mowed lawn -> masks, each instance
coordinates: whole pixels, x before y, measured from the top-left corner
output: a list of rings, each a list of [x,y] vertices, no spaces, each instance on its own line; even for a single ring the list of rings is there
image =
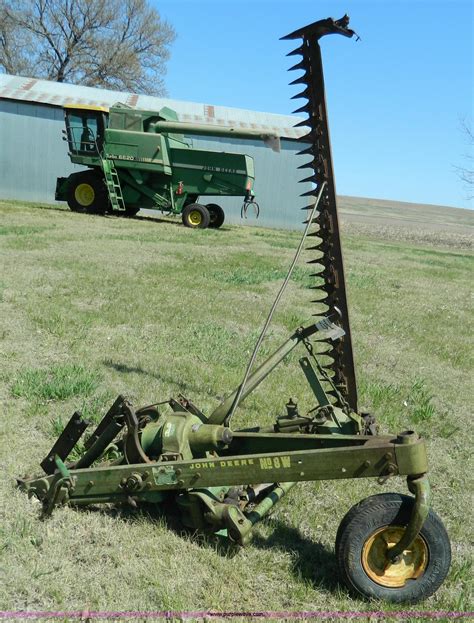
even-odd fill
[[[299,233],[237,226],[194,232],[178,224],[151,219],[125,219],[75,214],[61,208],[0,202],[1,417],[0,444],[0,610],[67,610],[373,610],[375,605],[352,598],[337,580],[332,546],[339,522],[351,505],[368,495],[384,491],[408,492],[403,478],[394,478],[382,486],[367,480],[299,484],[256,530],[252,545],[237,551],[209,539],[193,538],[167,526],[166,519],[153,512],[94,508],[89,510],[57,509],[49,520],[40,521],[37,504],[15,488],[15,476],[42,472],[38,465],[75,409],[96,422],[119,393],[127,394],[137,407],[183,393],[207,413],[240,382],[247,360],[298,243]],[[351,316],[361,406],[376,412],[384,432],[414,428],[428,440],[434,510],[442,516],[452,540],[453,560],[450,576],[437,594],[420,607],[430,610],[465,610],[471,608],[472,466],[472,328],[469,290],[473,259],[469,246],[469,227],[461,236],[427,238],[419,225],[407,235],[378,224],[342,228]],[[234,427],[273,421],[290,397],[311,407],[296,351],[250,396],[235,416]],[[264,357],[316,311],[309,267],[302,260],[289,286],[261,352]],[[394,610],[383,603],[374,608]]]

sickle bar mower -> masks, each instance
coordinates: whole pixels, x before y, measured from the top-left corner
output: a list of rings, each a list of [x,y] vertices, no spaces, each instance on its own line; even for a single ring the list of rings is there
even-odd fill
[[[243,546],[250,540],[253,527],[299,482],[331,479],[376,478],[381,484],[395,475],[406,476],[410,496],[393,493],[370,496],[352,508],[342,520],[336,537],[335,552],[341,578],[357,595],[394,602],[416,603],[434,593],[444,580],[450,566],[450,543],[442,522],[431,509],[425,444],[413,430],[393,435],[380,435],[373,416],[359,413],[340,242],[319,39],[328,34],[353,35],[346,16],[340,20],[322,19],[283,38],[302,40],[292,54],[302,58],[292,69],[304,71],[294,82],[305,86],[299,96],[307,101],[298,111],[309,115],[301,124],[309,127],[303,152],[311,159],[301,167],[312,172],[304,181],[314,183],[314,190],[303,194],[313,198],[305,234],[312,228],[315,274],[324,283],[314,288],[321,294],[317,302],[325,304],[324,316],[297,330],[229,395],[209,416],[183,396],[136,410],[126,398],[119,396],[94,432],[86,439],[84,453],[74,462],[67,459],[89,424],[76,412],[41,465],[46,475],[18,480],[21,488],[40,499],[46,516],[56,507],[66,503],[74,506],[107,503],[137,505],[142,502],[155,504],[172,503],[180,512],[182,523],[191,530],[222,535]],[[232,413],[290,352],[297,348],[303,352],[298,362],[314,396],[314,407],[303,413],[291,398],[270,426],[235,430],[229,426]]]

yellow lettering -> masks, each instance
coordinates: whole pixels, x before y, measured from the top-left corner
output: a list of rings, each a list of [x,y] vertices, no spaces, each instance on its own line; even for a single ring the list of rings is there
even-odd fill
[[[275,468],[280,468],[280,459],[278,457],[274,457],[273,459],[273,463]]]
[[[285,457],[281,457],[281,460],[284,468],[290,468],[291,466],[291,461],[290,457],[286,456]]]

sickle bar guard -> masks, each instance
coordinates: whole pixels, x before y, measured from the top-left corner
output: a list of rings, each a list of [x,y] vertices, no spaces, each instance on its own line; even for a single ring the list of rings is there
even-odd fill
[[[325,95],[324,80],[320,46],[318,42],[320,38],[328,34],[341,34],[350,38],[356,33],[348,28],[349,18],[345,16],[338,21],[330,18],[313,23],[286,36],[281,39],[302,39],[301,45],[287,55],[301,55],[303,59],[289,70],[303,70],[304,74],[291,83],[305,86],[304,90],[293,97],[293,99],[305,98],[308,102],[293,112],[308,114],[307,118],[296,126],[308,126],[311,130],[299,140],[310,145],[298,153],[311,156],[311,160],[299,167],[301,169],[312,169],[312,174],[300,181],[315,183],[315,188],[301,196],[316,196],[325,181],[326,185],[320,204],[319,213],[314,220],[316,230],[308,235],[316,238],[316,244],[308,249],[322,253],[317,258],[308,262],[315,265],[314,277],[322,278],[323,284],[314,287],[325,292],[324,298],[320,298],[313,302],[327,304],[326,315],[333,316],[340,310],[342,317],[340,321],[346,335],[335,344],[328,342],[326,355],[331,359],[325,367],[329,375],[333,377],[333,381],[347,401],[352,410],[357,411],[357,394],[348,309],[345,287],[342,252],[340,242],[335,187]],[[309,205],[303,210],[309,210],[313,207]]]

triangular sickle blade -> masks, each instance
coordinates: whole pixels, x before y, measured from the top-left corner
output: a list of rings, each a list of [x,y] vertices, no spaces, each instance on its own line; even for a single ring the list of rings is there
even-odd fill
[[[309,169],[307,168],[314,169],[314,160],[312,160],[308,162],[297,167],[298,170]]]
[[[308,148],[300,151],[295,155],[314,155],[313,148],[314,150],[313,146],[312,146]]]
[[[313,129],[311,129],[308,133],[304,135],[297,138],[296,140],[303,142],[310,143],[314,143],[317,136],[317,135]]]
[[[306,59],[304,59],[290,68],[286,71],[305,70],[306,70],[308,65]]]
[[[307,78],[306,74],[304,74],[301,76],[289,83],[289,86],[297,85],[298,84],[307,84]]]
[[[301,107],[293,111],[292,110],[292,114],[296,114],[303,113],[303,112],[308,113],[310,112],[312,108],[310,104],[308,103]]]
[[[311,127],[311,119],[309,118],[299,122],[293,126],[294,128],[303,127]]]
[[[319,179],[319,177],[315,174],[308,177],[302,179],[297,183],[305,183],[307,182],[318,183]]]
[[[309,90],[309,88],[306,88],[305,90],[291,97],[291,99],[308,98]]]
[[[300,46],[300,47],[293,50],[286,54],[287,57],[300,54],[301,55],[303,55],[303,46]]]

